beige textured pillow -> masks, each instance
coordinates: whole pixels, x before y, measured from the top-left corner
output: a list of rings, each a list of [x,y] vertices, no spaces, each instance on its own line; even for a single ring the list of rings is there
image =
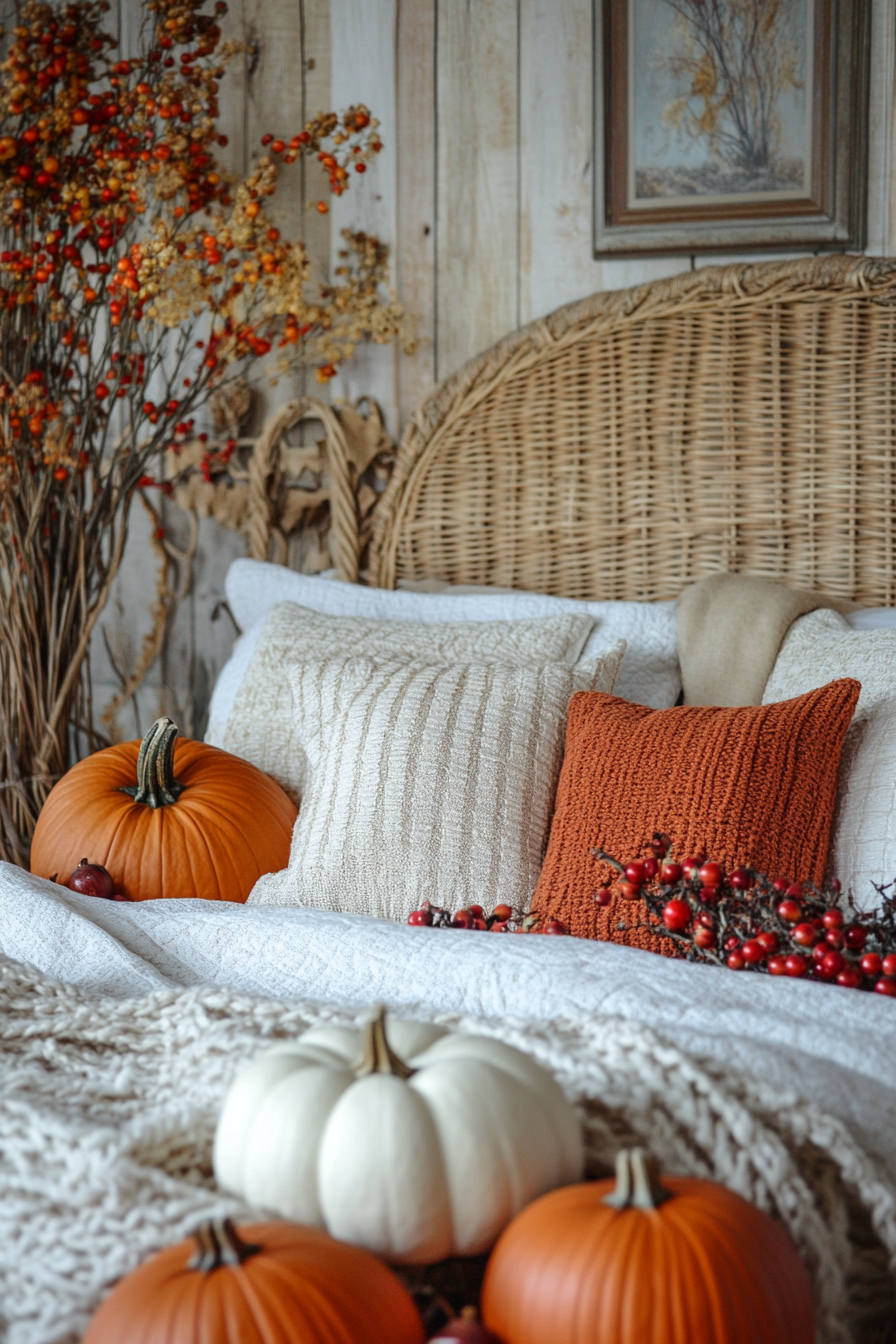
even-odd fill
[[[251,762],[274,778],[297,803],[302,794],[306,764],[303,744],[319,725],[295,714],[289,671],[299,662],[362,655],[378,660],[420,660],[432,663],[496,661],[521,666],[576,662],[595,622],[585,614],[565,614],[528,620],[424,625],[398,621],[323,615],[290,602],[281,602],[272,607],[234,703],[224,736],[216,745]]]
[[[847,732],[841,757],[837,800],[827,873],[840,879],[846,892],[851,890],[860,911],[872,910],[880,901],[873,884],[891,883],[896,875],[896,629],[853,630],[839,614],[821,609],[796,621],[784,641],[763,695],[763,704],[791,698],[845,676],[860,680],[862,688],[853,722]]]
[[[292,675],[300,737],[306,723],[321,723],[320,731],[306,740],[312,775],[294,831],[289,868],[258,880],[248,903],[302,906],[403,920],[425,898],[453,909],[472,903],[526,905],[538,880],[563,751],[567,707],[573,693],[584,690],[612,691],[626,645],[621,640],[596,661],[571,668],[557,664],[529,667],[476,663],[435,665],[354,659],[296,665]]]

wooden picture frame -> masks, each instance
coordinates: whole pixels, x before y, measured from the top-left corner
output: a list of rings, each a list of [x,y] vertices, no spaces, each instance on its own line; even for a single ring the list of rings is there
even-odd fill
[[[594,252],[597,257],[767,249],[794,251],[862,250],[866,223],[870,0],[751,0],[733,5],[731,0],[595,0],[595,169]]]

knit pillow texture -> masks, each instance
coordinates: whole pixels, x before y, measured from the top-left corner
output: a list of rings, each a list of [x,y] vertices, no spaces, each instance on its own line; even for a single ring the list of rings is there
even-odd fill
[[[672,943],[646,927],[642,904],[617,896],[604,908],[594,901],[595,890],[617,877],[610,865],[593,857],[595,847],[623,862],[642,855],[655,830],[670,835],[674,857],[707,856],[729,867],[740,864],[776,876],[820,882],[824,876],[834,810],[841,748],[862,687],[849,677],[782,703],[738,708],[680,707],[656,712],[606,694],[576,694],[569,707],[566,750],[547,853],[533,903],[544,918],[558,918],[577,936],[613,941],[673,956]]]
[[[622,641],[591,664],[514,667],[496,662],[437,665],[360,658],[301,664],[292,669],[295,711],[303,736],[309,723],[321,725],[307,740],[310,780],[295,827],[288,868],[257,882],[248,904],[299,906],[402,920],[425,899],[453,910],[471,904],[527,906],[538,879],[563,750],[567,706],[573,694],[587,688],[612,688],[624,653]]]
[[[869,911],[880,903],[874,884],[890,883],[896,874],[896,630],[887,628],[856,630],[835,611],[821,610],[795,621],[784,641],[764,693],[763,703],[771,703],[809,691],[837,677],[855,677],[862,687],[856,712],[845,738],[839,774],[838,794],[828,865],[828,876],[840,878],[844,892],[852,892],[859,911]]]
[[[447,623],[439,625],[417,625],[396,621],[320,614],[290,602],[280,602],[271,609],[233,705],[225,732],[215,745],[244,758],[273,777],[297,804],[301,798],[307,764],[304,742],[320,728],[307,703],[302,714],[296,715],[290,670],[300,662],[364,655],[376,660],[424,661],[434,663],[476,661],[538,666],[551,662],[575,664],[595,622],[589,615],[571,614],[517,621]]]

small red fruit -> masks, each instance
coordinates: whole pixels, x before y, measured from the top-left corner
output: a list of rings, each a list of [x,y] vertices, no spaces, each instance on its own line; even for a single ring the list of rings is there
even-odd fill
[[[725,939],[724,946],[725,950],[729,952],[739,949],[740,944],[738,939],[735,935],[730,935]]]
[[[819,967],[825,956],[829,954],[830,948],[826,941],[819,941],[813,949],[812,956],[817,966]]]
[[[488,925],[485,919],[481,918],[475,917],[471,926],[474,930],[483,931],[488,931]]]
[[[780,877],[773,880],[772,886],[775,891],[782,895],[784,895],[792,884],[790,879],[785,877]]]
[[[772,954],[776,952],[778,948],[778,936],[773,932],[763,932],[757,935],[756,940],[766,954]]]
[[[661,881],[666,884],[673,885],[682,879],[683,871],[682,865],[675,862],[666,862],[662,864],[660,872]]]
[[[665,927],[671,931],[682,931],[687,928],[691,920],[691,910],[687,900],[673,899],[667,903],[663,910],[662,917]]]
[[[598,905],[602,907],[609,906],[612,902],[612,893],[608,887],[601,887],[595,894],[595,899]]]
[[[825,975],[832,977],[839,975],[847,964],[840,953],[836,951],[832,951],[825,954],[821,962],[821,968]]]
[[[863,977],[860,971],[856,968],[848,965],[837,977],[837,983],[842,987],[854,989],[860,988],[863,981]]]
[[[681,865],[685,878],[690,881],[699,871],[705,861],[702,857],[692,856],[685,859]]]
[[[785,969],[787,975],[795,978],[800,977],[805,975],[809,968],[809,959],[801,954],[790,954],[785,959]]]
[[[786,898],[777,905],[777,914],[785,923],[798,924],[802,918],[803,911],[801,906],[797,900],[790,898]]]
[[[827,931],[825,935],[825,940],[828,945],[836,949],[841,949],[844,945],[844,934],[842,929],[838,928],[832,928]]]
[[[513,912],[511,907],[506,904],[500,904],[494,908],[492,914],[493,918],[499,922],[507,922],[512,916]]]
[[[623,880],[618,883],[618,889],[623,898],[630,900],[636,900],[640,898],[641,894],[641,886],[628,881]]]
[[[699,948],[710,949],[716,947],[716,936],[714,930],[709,927],[700,925],[695,931],[694,936],[694,942]]]
[[[656,878],[659,871],[659,863],[655,857],[649,857],[641,861],[645,872],[646,881],[651,882]]]
[[[883,958],[882,969],[884,977],[896,978],[896,953],[889,953]]]
[[[457,912],[452,919],[451,926],[457,928],[468,929],[473,927],[474,915],[468,910],[464,909]]]
[[[867,953],[862,958],[860,964],[863,974],[869,977],[877,977],[881,975],[883,967],[883,961],[879,954],[875,953]]]
[[[727,965],[729,969],[736,970],[742,970],[745,964],[741,951],[736,950],[729,953],[727,960]]]
[[[813,924],[806,922],[800,922],[792,931],[792,938],[799,946],[808,947],[813,947],[818,940],[818,933]]]
[[[850,950],[859,951],[863,948],[867,939],[867,929],[858,923],[853,923],[846,928],[844,932],[844,940],[846,945]]]
[[[830,887],[831,891],[835,894],[839,894],[842,889],[842,885],[839,879],[835,878],[831,880]]]
[[[433,922],[433,918],[431,910],[419,909],[411,912],[408,917],[407,921],[408,925],[415,926],[431,926]]]
[[[547,924],[544,931],[546,935],[567,935],[567,928],[562,922],[556,919],[552,919]]]
[[[744,961],[748,964],[757,964],[763,960],[765,955],[764,950],[757,939],[747,939],[742,946],[741,951]]]
[[[843,927],[844,921],[844,916],[841,910],[834,908],[826,911],[822,916],[822,922],[826,930],[838,929]]]
[[[116,899],[113,879],[107,870],[99,864],[91,864],[87,858],[82,858],[77,869],[70,875],[67,886],[72,890],[80,894],[111,900]],[[122,900],[128,899],[122,896]]]
[[[703,886],[699,892],[700,900],[707,905],[713,905],[717,902],[719,894],[718,886]]]
[[[768,964],[768,970],[771,975],[787,975],[786,958],[782,955],[775,955],[769,958]]]
[[[482,906],[477,904],[474,904],[468,907],[469,911],[475,918],[479,919],[484,918],[484,910]]]
[[[874,991],[885,996],[896,997],[896,979],[888,976],[883,976],[875,984]]]
[[[625,876],[629,883],[639,887],[643,885],[647,879],[644,861],[633,861],[625,866]]]
[[[801,883],[795,882],[789,887],[785,893],[787,897],[797,900],[803,899],[803,889]]]
[[[699,869],[698,876],[701,883],[704,887],[709,887],[716,888],[720,885],[724,878],[724,870],[722,866],[715,862],[707,862]]]
[[[507,921],[494,921],[489,927],[489,931],[493,932],[504,933],[509,930],[509,925]]]
[[[731,887],[736,890],[749,890],[753,885],[753,876],[751,871],[745,868],[740,867],[734,869],[729,876],[728,880]]]

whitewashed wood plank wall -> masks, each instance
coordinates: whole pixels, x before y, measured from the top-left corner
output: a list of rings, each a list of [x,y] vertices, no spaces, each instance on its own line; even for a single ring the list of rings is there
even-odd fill
[[[363,349],[331,387],[333,397],[375,396],[394,436],[433,384],[513,328],[594,291],[630,286],[721,260],[713,255],[598,261],[592,256],[592,0],[231,0],[229,32],[247,42],[247,55],[225,83],[223,102],[234,168],[244,169],[267,127],[290,129],[320,110],[365,101],[381,122],[384,148],[370,172],[323,217],[303,206],[321,194],[314,164],[280,199],[284,223],[308,241],[321,279],[338,251],[342,227],[364,227],[391,246],[393,284],[417,325],[419,347],[411,357],[390,348]],[[226,655],[233,634],[226,619],[212,626],[208,614],[221,595],[227,565],[242,543],[210,522],[202,526],[195,595],[178,625],[141,715],[151,718],[164,684],[170,706],[182,709],[198,731],[209,688]],[[896,254],[896,0],[873,0],[868,252]],[[139,644],[140,612],[152,599],[147,539],[137,528],[108,626]],[[139,10],[139,0],[121,0],[123,36]],[[282,386],[262,398],[267,406],[296,390]]]

